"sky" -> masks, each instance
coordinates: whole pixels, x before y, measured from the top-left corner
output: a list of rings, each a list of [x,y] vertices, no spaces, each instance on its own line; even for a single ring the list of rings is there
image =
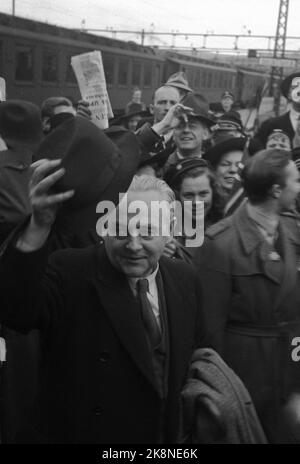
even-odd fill
[[[84,19],[86,28],[137,30],[145,29],[146,31],[165,32],[178,31],[188,33],[194,32],[199,33],[213,32],[223,34],[243,34],[250,30],[252,34],[275,35],[280,0],[189,0],[185,2],[181,0],[25,0],[15,0],[16,15],[39,20],[71,28],[80,28]],[[299,24],[300,16],[300,0],[290,0],[287,35],[300,36]],[[202,44],[202,40],[188,37],[180,39],[181,41],[175,45],[198,46]],[[12,12],[12,0],[0,0],[0,11],[8,13]],[[263,43],[252,39],[250,48],[256,48]],[[291,42],[292,47],[300,48],[300,40]],[[139,37],[133,34],[125,39],[139,41]],[[165,37],[161,37],[161,45],[168,41]],[[126,38],[119,34],[118,38]],[[231,47],[232,39],[228,43]]]

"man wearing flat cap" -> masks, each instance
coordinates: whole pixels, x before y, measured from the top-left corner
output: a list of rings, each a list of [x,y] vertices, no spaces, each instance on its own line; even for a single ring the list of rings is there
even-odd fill
[[[179,123],[174,130],[174,140],[176,148],[174,152],[169,156],[164,166],[164,176],[168,170],[180,160],[187,158],[201,158],[204,150],[203,144],[210,138],[210,128],[215,124],[208,114],[208,105],[205,99],[200,94],[190,93],[182,100],[182,104],[186,107],[190,108],[192,110],[187,114],[182,116]]]
[[[233,106],[234,102],[234,96],[231,92],[227,91],[226,91],[222,94],[221,99],[221,105],[225,115],[228,112],[232,111]]]
[[[178,89],[180,93],[182,100],[188,93],[193,92],[193,89],[191,89],[188,83],[188,80],[185,73],[183,71],[179,71],[179,72],[172,74],[168,79],[164,85],[174,87]]]
[[[262,123],[255,136],[263,145],[265,148],[269,135],[276,129],[280,129],[287,134],[290,140],[292,147],[299,146],[299,141],[295,140],[295,135],[299,132],[298,138],[300,134],[300,70],[287,76],[282,82],[280,87],[282,95],[286,98],[290,105],[290,110],[278,117],[270,118]]]

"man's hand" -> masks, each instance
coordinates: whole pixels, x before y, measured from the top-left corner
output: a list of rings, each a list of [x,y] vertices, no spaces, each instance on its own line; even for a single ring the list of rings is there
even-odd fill
[[[52,171],[60,165],[61,159],[51,161],[44,159],[36,162],[31,165],[33,171],[29,185],[29,194],[32,210],[32,214],[30,222],[23,234],[19,238],[16,247],[22,251],[33,251],[43,246],[50,232],[51,228],[56,216],[58,206],[63,202],[74,196],[74,190],[70,190],[62,193],[54,194],[49,193],[50,188],[64,175],[65,169],[61,168],[52,173]],[[47,175],[50,171],[52,174]]]
[[[177,247],[176,241],[173,237],[170,241],[166,244],[163,252],[163,256],[170,258],[172,258],[175,254]]]
[[[84,117],[88,119],[91,119],[92,114],[90,109],[89,108],[89,103],[85,100],[81,100],[78,102],[76,114],[80,116]]]
[[[182,119],[187,123],[188,115],[192,113],[192,108],[183,106],[180,102],[170,108],[168,112],[163,119],[163,120],[153,125],[152,128],[158,135],[163,135],[167,133],[177,127]]]

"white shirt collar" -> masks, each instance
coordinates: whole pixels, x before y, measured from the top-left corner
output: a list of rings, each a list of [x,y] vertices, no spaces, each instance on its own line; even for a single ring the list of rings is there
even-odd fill
[[[131,289],[136,293],[136,282],[142,278],[146,278],[148,280],[149,284],[149,290],[150,294],[152,294],[152,290],[156,285],[155,281],[157,273],[159,269],[159,264],[157,264],[157,266],[155,269],[150,275],[143,277],[136,278],[128,277],[128,281]]]

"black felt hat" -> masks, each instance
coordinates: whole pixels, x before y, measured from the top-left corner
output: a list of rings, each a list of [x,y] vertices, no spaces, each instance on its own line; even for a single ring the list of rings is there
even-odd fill
[[[44,158],[51,159],[62,158],[62,165],[66,171],[64,176],[55,184],[55,190],[60,192],[75,189],[75,194],[62,206],[71,209],[79,209],[85,206],[93,204],[103,200],[108,200],[118,204],[120,192],[126,192],[137,169],[140,159],[140,149],[135,135],[120,127],[111,128],[105,133],[89,120],[80,116],[67,120],[52,131],[43,141],[39,147],[35,156],[35,160]]]
[[[247,139],[246,137],[234,137],[223,141],[217,144],[208,150],[204,153],[203,158],[210,162],[213,167],[216,167],[220,161],[223,155],[229,152],[238,150],[243,151],[246,143]],[[251,156],[262,148],[259,144],[252,140],[251,140],[248,148],[250,156]]]
[[[43,137],[41,117],[39,108],[33,103],[21,100],[7,100],[9,101],[0,102],[0,134],[3,139],[9,141],[12,146],[14,141],[21,143],[39,143]]]

